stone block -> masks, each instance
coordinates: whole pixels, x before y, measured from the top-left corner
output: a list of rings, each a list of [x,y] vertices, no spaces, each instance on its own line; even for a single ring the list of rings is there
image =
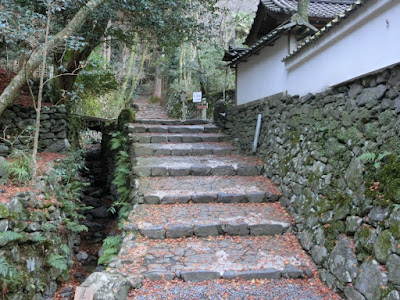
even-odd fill
[[[218,176],[232,176],[236,174],[236,171],[234,167],[230,165],[226,165],[228,166],[216,166],[211,169],[211,175]]]
[[[237,175],[240,176],[257,176],[261,174],[262,172],[263,167],[261,166],[243,165],[239,165],[237,168]]]
[[[265,192],[261,192],[262,191],[258,192],[248,192],[245,197],[248,202],[253,203],[260,203],[264,202],[265,196]]]
[[[192,155],[200,156],[205,155],[212,155],[213,153],[212,149],[208,148],[204,148],[196,147],[192,149]]]
[[[146,279],[148,279],[152,281],[165,280],[170,281],[174,279],[175,279],[175,274],[172,272],[162,272],[152,271],[150,272],[149,272],[144,275]]]
[[[190,175],[191,170],[192,169],[183,167],[179,168],[175,167],[173,168],[169,168],[168,171],[169,175],[172,176],[186,176]]]
[[[172,136],[168,136],[168,142],[173,143],[181,143],[182,141],[182,136],[174,135]]]
[[[192,201],[195,203],[206,203],[215,202],[217,199],[217,195],[213,194],[200,194],[196,195],[193,195],[192,197]]]
[[[183,136],[182,138],[182,142],[185,143],[197,143],[202,141],[202,140],[201,136],[197,136],[193,135],[192,136],[188,135],[190,136]]]
[[[156,226],[152,227],[142,228],[139,229],[139,233],[144,236],[148,237],[151,239],[164,239],[166,235],[165,232],[165,230],[163,226]]]
[[[272,268],[268,268],[264,270],[252,270],[240,272],[237,272],[237,278],[248,280],[257,279],[280,279],[281,277],[281,273],[279,270]]]
[[[292,265],[286,265],[282,272],[282,277],[286,278],[290,278],[295,279],[302,278],[304,277],[304,273],[303,270],[299,269],[296,267]]]
[[[213,280],[221,278],[221,277],[220,273],[215,271],[201,270],[197,270],[195,271],[182,271],[181,274],[182,279],[187,282],[188,281],[200,281]]]
[[[188,237],[193,236],[193,227],[190,225],[173,225],[169,227],[168,227],[166,231],[166,237],[169,238],[173,238]]]
[[[226,224],[222,225],[222,229],[226,234],[233,235],[237,235],[242,236],[249,235],[249,231],[250,232],[247,224],[245,223],[241,223],[239,224]]]
[[[194,164],[196,165],[192,165],[191,170],[191,174],[195,176],[205,176],[209,175],[211,171],[211,167],[204,164]]]
[[[151,137],[149,136],[138,136],[135,138],[135,142],[136,141],[139,143],[151,143]]]
[[[168,168],[159,166],[157,167],[152,167],[151,172],[152,176],[166,176],[167,174],[167,169]]]
[[[161,203],[164,204],[169,204],[182,203],[186,203],[190,201],[191,200],[191,196],[181,195],[177,195],[173,196],[165,196],[161,199]]]
[[[144,196],[144,202],[148,204],[159,204],[160,202],[160,197],[156,195],[148,195]]]
[[[192,151],[192,149],[172,149],[171,151],[171,155],[174,156],[187,156],[191,155]]]
[[[167,127],[159,126],[157,127],[148,127],[147,130],[149,133],[166,133],[168,132],[168,128]]]
[[[154,150],[154,155],[159,156],[166,156],[171,155],[171,149],[167,148],[159,148]],[[150,155],[152,154],[147,154]]]
[[[249,227],[251,236],[252,235],[255,236],[274,235],[280,235],[283,233],[284,229],[282,225],[280,224],[258,224],[254,225],[250,225]]]
[[[168,140],[167,136],[153,136],[155,137],[151,137],[151,143],[167,143],[168,141]]]
[[[218,193],[218,202],[225,203],[239,203],[244,202],[245,198],[245,195],[240,194],[236,194],[226,193],[220,192],[222,193]]]
[[[147,167],[134,167],[133,170],[133,174],[137,176],[144,177],[150,177],[152,172],[151,168]]]
[[[211,224],[209,225],[195,225],[194,228],[194,235],[198,236],[199,237],[218,236],[219,235],[221,230],[220,225],[216,224]]]

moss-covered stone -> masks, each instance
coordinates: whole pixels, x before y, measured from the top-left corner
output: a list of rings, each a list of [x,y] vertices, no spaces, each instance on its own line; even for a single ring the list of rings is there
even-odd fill
[[[376,242],[374,245],[374,253],[376,258],[379,263],[384,264],[385,264],[389,255],[391,251],[392,245],[394,241],[393,237],[390,231],[389,230],[385,230],[378,235]]]
[[[118,117],[118,126],[120,130],[122,130],[124,125],[128,123],[134,123],[136,118],[135,113],[132,109],[128,108],[122,110]]]
[[[9,217],[10,216],[10,212],[6,206],[2,204],[0,204],[0,219],[5,219]]]
[[[377,238],[377,234],[375,229],[367,226],[362,226],[355,234],[354,239],[357,252],[360,253],[367,255],[371,255],[373,251],[373,248]]]

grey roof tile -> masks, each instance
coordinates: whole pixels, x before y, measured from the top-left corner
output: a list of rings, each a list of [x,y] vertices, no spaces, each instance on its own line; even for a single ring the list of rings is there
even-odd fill
[[[341,12],[350,6],[355,0],[310,0],[308,13],[309,17],[324,18],[330,19],[335,17]],[[289,14],[294,14],[297,10],[297,0],[260,0],[266,8],[272,11],[277,12]]]

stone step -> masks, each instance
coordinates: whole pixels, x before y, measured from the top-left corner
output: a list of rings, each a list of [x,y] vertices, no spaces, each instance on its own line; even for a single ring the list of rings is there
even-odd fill
[[[223,236],[203,238],[196,237],[177,239],[154,240],[141,237],[135,239],[133,233],[124,241],[119,254],[119,271],[126,276],[136,286],[145,279],[154,280],[166,280],[181,279],[185,281],[202,281],[218,279],[261,279],[278,280],[282,278],[299,278],[312,277],[315,270],[310,259],[302,249],[294,235],[290,233],[272,236]]]
[[[227,143],[168,143],[160,144],[151,143],[147,144],[134,144],[133,149],[135,157],[146,156],[187,156],[220,155],[229,155],[234,154],[238,152],[231,144]]]
[[[137,189],[135,199],[137,203],[154,204],[163,204],[186,203],[191,201],[195,203],[208,203],[212,202],[225,203],[244,203],[249,202],[253,203],[270,202],[274,202],[280,199],[280,193],[274,184],[273,184],[266,178],[262,176],[255,177],[251,176],[180,176],[176,177],[152,177],[136,179],[135,184]]]
[[[195,203],[189,204],[177,204],[165,206],[140,204],[135,206],[129,217],[124,229],[128,231],[136,230],[142,235],[154,239],[177,238],[194,236],[203,237],[222,235],[251,235],[255,236],[266,235],[279,235],[287,232],[290,228],[292,220],[286,211],[279,203],[243,203],[223,204],[215,203],[199,204]]]
[[[220,129],[216,126],[211,124],[199,125],[162,125],[140,124],[129,124],[128,129],[130,133],[173,133],[186,134],[209,133],[218,133]]]
[[[223,134],[217,133],[211,133],[189,134],[177,134],[165,133],[161,134],[157,133],[144,133],[138,134],[130,134],[130,138],[133,142],[138,143],[192,143],[209,142],[207,143],[214,142],[225,142],[229,141],[229,137]]]
[[[206,120],[193,119],[183,120],[176,120],[156,119],[136,119],[135,122],[137,124],[157,125],[199,125],[210,124],[210,122]]]
[[[183,300],[207,300],[244,299],[258,299],[307,300],[341,300],[343,298],[324,286],[318,278],[312,278],[310,279],[294,279],[268,280],[223,280],[199,282],[185,282],[181,280],[172,281],[160,281],[154,282],[149,280],[145,280],[141,288],[132,290],[128,297],[129,300],[149,300],[160,299]]]
[[[245,157],[237,155],[224,156],[206,155],[204,156],[160,156],[138,157],[135,161],[135,165],[133,168],[133,173],[138,176],[142,177],[157,176],[187,176],[191,175],[198,176],[206,176],[211,175],[222,176],[226,175],[231,176],[235,175],[244,176],[257,176],[262,174],[264,168],[263,163],[259,158],[253,157]]]

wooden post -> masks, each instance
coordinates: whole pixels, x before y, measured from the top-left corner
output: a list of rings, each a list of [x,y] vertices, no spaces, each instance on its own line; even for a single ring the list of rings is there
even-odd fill
[[[182,120],[186,120],[187,116],[186,98],[186,91],[182,91],[181,94],[182,110]]]

